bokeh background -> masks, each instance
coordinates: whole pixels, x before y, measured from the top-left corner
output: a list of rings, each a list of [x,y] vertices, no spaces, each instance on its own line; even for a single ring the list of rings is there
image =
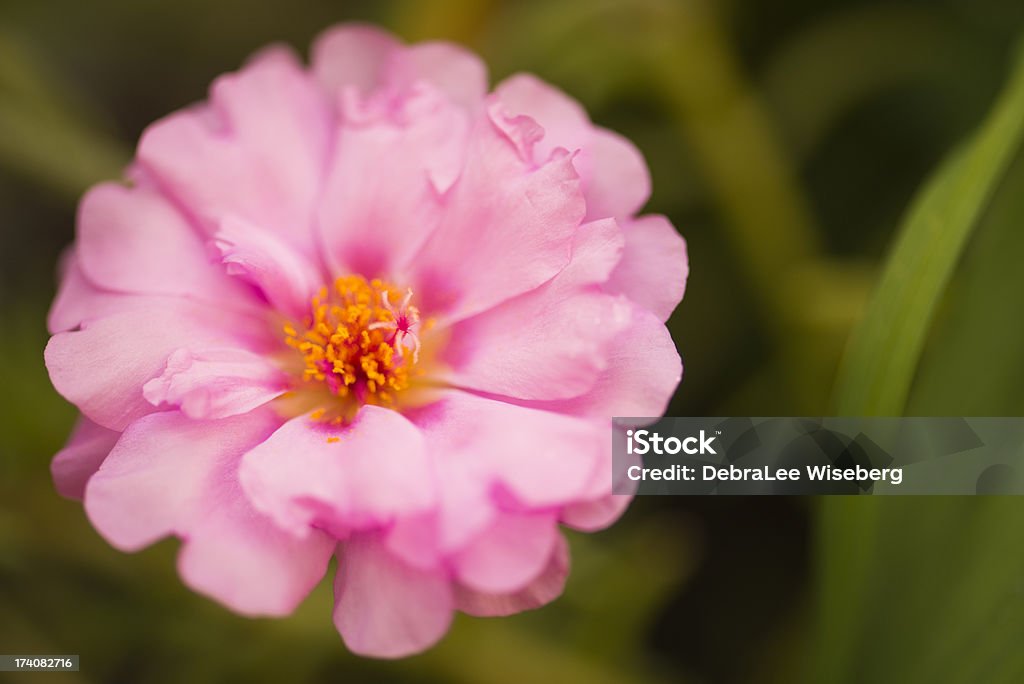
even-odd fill
[[[26,681],[101,682],[337,681],[456,682],[1024,682],[1024,500],[1016,498],[647,498],[636,502],[617,526],[596,536],[570,535],[575,567],[563,599],[540,611],[497,621],[459,617],[449,636],[434,651],[397,663],[362,660],[347,654],[330,622],[330,590],[325,584],[288,620],[245,620],[186,590],[175,576],[172,540],[130,557],[108,547],[88,525],[78,504],[60,499],[52,489],[47,463],[69,432],[75,414],[49,386],[42,361],[45,313],[55,290],[55,263],[72,236],[76,201],[87,186],[117,174],[150,121],[202,97],[210,81],[268,42],[285,41],[304,53],[313,35],[334,22],[357,19],[380,23],[410,40],[446,37],[482,54],[495,81],[518,70],[534,72],[582,101],[595,121],[632,138],[647,156],[655,183],[648,211],[668,214],[689,242],[692,273],[686,298],[669,324],[686,363],[686,376],[669,411],[679,415],[1021,415],[1024,410],[1024,68],[1018,41],[1024,27],[1024,5],[1018,0],[776,0],[765,2],[730,0],[413,0],[384,2],[195,0],[0,1],[0,653],[81,653],[80,673],[25,676]]]

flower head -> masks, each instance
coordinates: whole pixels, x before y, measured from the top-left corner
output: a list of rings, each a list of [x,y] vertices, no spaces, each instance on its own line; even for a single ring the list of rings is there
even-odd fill
[[[682,296],[686,274],[685,245],[664,217],[635,215],[650,193],[645,164],[631,143],[592,124],[574,100],[530,76],[512,76],[488,95],[484,68],[474,56],[446,43],[405,46],[388,34],[365,26],[339,26],[316,40],[309,69],[285,48],[268,48],[239,71],[216,79],[207,101],[159,120],[143,134],[125,184],[101,184],[81,200],[77,234],[51,314],[46,361],[54,386],[83,413],[71,440],[52,462],[57,488],[66,496],[81,497],[93,526],[115,547],[132,552],[169,535],[182,539],[179,571],[187,585],[246,615],[285,615],[324,577],[331,555],[337,555],[334,622],[350,649],[392,658],[425,649],[443,636],[456,609],[476,615],[503,615],[543,605],[561,593],[569,563],[559,526],[595,531],[616,520],[629,498],[611,496],[610,417],[661,414],[681,375],[680,359],[663,323]]]

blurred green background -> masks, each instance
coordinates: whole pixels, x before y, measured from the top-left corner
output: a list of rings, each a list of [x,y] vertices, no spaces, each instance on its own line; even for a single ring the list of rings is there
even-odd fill
[[[839,682],[1024,682],[1024,500],[1013,498],[648,498],[636,501],[619,525],[595,536],[570,535],[575,565],[564,598],[540,611],[497,621],[460,617],[439,648],[397,664],[348,656],[330,622],[330,588],[323,584],[290,620],[245,620],[184,589],[174,572],[174,541],[129,557],[112,550],[91,530],[78,504],[60,499],[52,489],[47,463],[67,435],[74,413],[50,387],[42,363],[45,312],[54,293],[56,260],[72,238],[76,200],[89,184],[118,174],[145,124],[202,96],[211,80],[269,41],[287,41],[304,53],[313,35],[338,20],[369,19],[413,40],[447,37],[482,54],[495,81],[516,71],[533,71],[582,101],[596,122],[620,131],[640,145],[652,168],[654,192],[647,211],[668,214],[689,242],[692,271],[687,296],[669,324],[686,363],[686,377],[669,411],[679,415],[1021,415],[1024,410],[1024,54],[1019,43],[1024,21],[1021,0],[858,1],[854,0],[589,0],[327,2],[313,1],[44,2],[0,1],[0,653],[81,653],[81,673],[25,676],[25,681],[104,682],[334,681]]]

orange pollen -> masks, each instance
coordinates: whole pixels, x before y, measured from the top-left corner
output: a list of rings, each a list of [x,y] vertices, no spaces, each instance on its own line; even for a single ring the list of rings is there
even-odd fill
[[[397,394],[409,386],[410,376],[419,360],[420,344],[418,336],[420,317],[418,309],[410,304],[412,297],[411,289],[404,293],[380,279],[367,280],[360,275],[338,277],[332,288],[324,287],[312,298],[310,312],[301,325],[289,323],[284,326],[285,342],[300,353],[304,361],[303,382],[320,384],[339,397],[355,399],[359,404],[393,406]]]

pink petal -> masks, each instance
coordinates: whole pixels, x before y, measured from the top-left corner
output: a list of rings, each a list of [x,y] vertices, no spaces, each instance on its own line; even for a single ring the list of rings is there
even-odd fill
[[[423,79],[442,91],[454,102],[473,114],[482,108],[487,93],[488,77],[486,65],[472,52],[452,43],[435,41],[427,41],[410,46],[392,76],[395,82],[413,84]]]
[[[365,529],[384,525],[396,518],[431,508],[435,499],[432,471],[419,430],[398,412],[370,405],[363,406],[351,425],[338,427],[304,417],[294,418],[244,457],[241,472],[241,481],[254,506],[271,517],[283,528],[302,535],[314,524],[343,536],[349,529]]]
[[[77,251],[71,247],[63,260],[65,266],[56,298],[50,309],[47,319],[47,328],[51,334],[69,331],[78,328],[82,323],[134,308],[143,308],[152,299],[147,296],[116,293],[100,289],[84,276],[80,266]]]
[[[83,496],[87,481],[94,474],[120,437],[120,433],[106,429],[94,423],[84,416],[80,416],[73,432],[64,448],[54,456],[50,467],[57,491],[63,496],[71,499],[80,500]]]
[[[149,298],[146,307],[134,308],[85,323],[79,331],[59,333],[52,338],[46,348],[45,357],[51,380],[58,391],[92,420],[112,430],[123,430],[134,420],[153,411],[153,407],[143,396],[143,384],[164,372],[166,359],[177,349],[224,346],[257,349],[268,340],[261,335],[263,322],[235,312],[181,299]]]
[[[317,532],[307,538],[297,538],[278,529],[270,520],[256,512],[246,500],[236,480],[237,461],[229,468],[225,468],[219,477],[227,481],[218,485],[217,499],[209,503],[203,514],[204,520],[189,532],[178,558],[178,570],[184,582],[194,590],[210,597],[247,616],[283,616],[291,614],[321,580],[326,572],[335,543],[328,535]]]
[[[463,467],[468,459],[465,455],[451,458],[436,450],[436,445],[428,453],[437,454],[435,466],[439,490],[437,508],[430,522],[432,526],[429,533],[425,532],[416,539],[409,539],[408,521],[404,519],[397,521],[388,538],[388,543],[395,552],[413,564],[435,563],[452,551],[462,547],[489,525],[498,513],[498,505],[492,496],[492,479],[480,472],[483,468]]]
[[[312,297],[325,281],[316,262],[308,258],[284,238],[230,214],[224,218],[214,236],[213,244],[220,252],[227,274],[237,277],[257,288],[277,311],[297,319],[308,313]]]
[[[482,617],[506,616],[543,606],[561,595],[569,572],[569,553],[567,544],[562,536],[558,535],[557,542],[546,567],[537,578],[525,587],[515,592],[500,594],[490,594],[476,591],[460,585],[456,586],[456,607],[467,614]]]
[[[335,150],[320,211],[318,222],[327,259],[337,273],[357,272],[371,276],[399,274],[437,225],[443,208],[438,193],[451,185],[461,168],[468,127],[466,114],[441,100],[436,93],[421,89],[401,103],[399,111],[358,124],[345,122],[339,125]]]
[[[181,348],[170,355],[163,374],[147,382],[142,389],[145,399],[155,406],[165,404],[180,408],[188,417],[195,419],[217,419],[246,413],[287,392],[287,377],[265,357],[241,349],[221,348],[196,351]]]
[[[418,273],[413,286],[420,295],[423,309],[431,313],[444,313],[449,320],[457,320],[480,312],[546,282],[568,264],[573,235],[586,211],[571,156],[562,153],[535,169],[521,159],[515,145],[496,127],[489,114],[479,119],[470,141],[465,169],[447,197],[446,210],[440,224],[414,260]]]
[[[327,30],[315,40],[311,53],[312,70],[321,84],[332,95],[349,87],[365,94],[377,89],[389,88],[401,92],[419,81],[425,81],[444,92],[453,102],[471,111],[478,109],[483,101],[487,87],[486,67],[474,54],[453,44],[438,42],[428,42],[406,47],[391,34],[372,26],[352,23],[338,26]]]
[[[505,493],[522,509],[556,506],[574,500],[585,492],[595,468],[602,463],[611,444],[605,424],[518,406],[452,390],[436,403],[410,415],[424,433],[429,453],[433,454],[439,468],[440,508],[443,529],[442,544],[448,548],[459,548],[481,529],[476,525],[489,524],[491,517],[477,512],[481,506],[511,506],[512,502],[500,500],[499,495]],[[490,498],[490,503],[472,498],[481,494]],[[475,521],[475,525],[467,525],[467,520]]]
[[[547,284],[453,326],[445,355],[451,369],[441,377],[457,386],[503,396],[532,400],[563,399],[583,394],[593,386],[598,376],[608,366],[608,357],[615,339],[630,321],[630,306],[621,298],[604,294],[599,286],[606,279],[621,256],[623,237],[612,219],[583,226],[577,234],[571,263]]]
[[[659,318],[644,309],[634,306],[630,325],[615,340],[607,369],[599,376],[594,387],[585,394],[571,399],[546,402],[530,402],[531,406],[550,411],[555,411],[577,416],[608,420],[613,417],[655,417],[663,414],[682,377],[682,363],[669,332]]]
[[[308,253],[313,253],[313,209],[321,190],[323,170],[330,145],[330,107],[321,90],[291,52],[281,47],[263,51],[236,73],[220,77],[212,84],[209,105],[178,112],[148,127],[138,148],[138,161],[177,201],[193,210],[208,232],[212,233],[229,214],[264,227]]]
[[[651,192],[651,181],[647,164],[642,154],[631,141],[616,133],[596,126],[580,163],[581,173],[585,179],[585,193],[587,200],[587,216],[589,220],[611,216],[621,220],[636,214],[649,199]]]
[[[610,445],[608,425],[518,406],[452,390],[435,403],[409,413],[412,420],[423,430],[428,453],[434,457],[438,495],[434,513],[403,517],[395,522],[384,537],[389,549],[412,566],[430,567],[474,544],[505,513],[553,510],[578,500],[601,495],[610,490]]]
[[[524,589],[543,572],[553,552],[559,535],[555,515],[550,512],[532,513],[502,513],[491,526],[452,558],[452,565],[460,583],[472,589],[486,593],[510,593]]]
[[[585,148],[591,139],[592,125],[588,116],[579,103],[561,91],[531,74],[520,73],[509,77],[496,86],[494,93],[510,114],[529,116],[543,128],[544,136],[537,144],[536,153],[538,157],[547,158],[558,147],[574,151]]]
[[[628,455],[620,457],[626,460],[626,465],[614,462],[612,456],[612,448],[603,453],[599,464],[594,472],[583,496],[563,508],[560,513],[560,522],[575,529],[591,532],[603,529],[617,520],[627,508],[637,488],[636,483],[628,479],[626,473],[630,464],[643,464],[640,455]],[[609,422],[608,427],[616,453],[625,454],[625,428],[620,425]]]
[[[632,500],[631,496],[623,494],[610,494],[602,498],[590,501],[577,502],[569,505],[562,512],[560,521],[566,525],[575,529],[587,532],[593,532],[606,528],[618,520],[628,507]]]
[[[402,48],[400,41],[392,34],[369,24],[347,23],[326,30],[316,38],[311,49],[311,68],[320,85],[332,94],[344,88],[354,88],[366,94],[380,85],[394,53]]]
[[[384,658],[399,658],[425,650],[440,640],[450,627],[454,601],[450,582],[442,569],[426,570],[410,566],[391,555],[378,539],[359,534],[341,546],[335,585],[334,622],[349,649],[356,654]]]
[[[517,74],[500,83],[494,92],[511,113],[528,115],[537,121],[545,131],[544,139],[538,143],[537,154],[543,158],[557,147],[579,151],[576,161],[586,199],[588,220],[609,217],[624,219],[636,213],[650,196],[650,177],[645,161],[635,146],[618,134],[592,125],[584,109],[575,100],[556,88],[529,74]]]
[[[625,238],[625,251],[622,258],[606,286],[607,291],[625,295],[638,304],[654,313],[660,320],[665,321],[683,298],[689,269],[685,242],[670,222],[662,216],[650,215],[626,223],[623,230]]]
[[[133,552],[171,533],[185,540],[179,558],[179,569],[186,584],[246,615],[282,615],[290,613],[323,576],[335,542],[320,532],[298,539],[281,531],[248,504],[236,479],[240,455],[271,433],[278,420],[272,412],[258,412],[219,421],[192,421],[176,411],[148,416],[132,424],[86,487],[85,508],[93,524],[114,547]]]
[[[90,280],[102,288],[131,293],[178,295],[231,303],[243,302],[248,296],[245,290],[232,283],[223,270],[210,256],[203,241],[195,230],[168,201],[152,190],[144,187],[129,188],[113,183],[104,183],[90,190],[79,205],[79,227],[78,256],[82,269]]]
[[[266,413],[256,413],[218,421],[193,421],[178,412],[166,412],[143,417],[129,427],[86,488],[85,507],[92,522],[110,543],[123,551],[135,552],[171,534],[184,536],[201,520],[202,500],[209,488],[211,475],[223,468],[226,462],[237,462],[240,451],[258,443],[274,428]]]
[[[417,568],[426,569],[433,568],[444,562],[445,554],[442,549],[439,537],[438,518],[436,511],[429,511],[400,517],[384,531],[383,540],[389,551],[405,562]],[[474,531],[482,529],[486,526],[486,522],[474,525]],[[483,506],[488,508],[488,522],[493,516],[493,512],[484,502]]]

